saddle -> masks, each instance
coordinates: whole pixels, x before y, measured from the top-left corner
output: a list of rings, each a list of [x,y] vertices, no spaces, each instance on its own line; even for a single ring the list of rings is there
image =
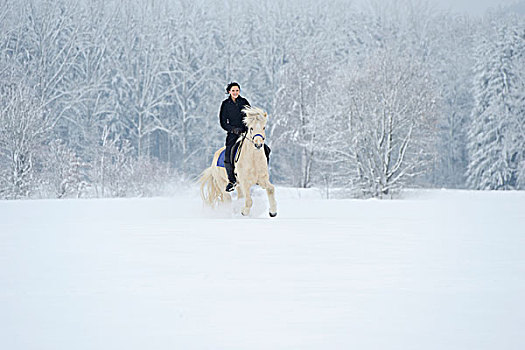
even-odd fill
[[[232,150],[230,156],[230,162],[233,166],[235,163],[235,158],[241,142],[241,138],[238,139],[232,148]],[[225,153],[225,149],[224,149],[219,156],[217,162],[216,166],[221,167],[225,167],[224,163]]]
[[[237,157],[237,153],[239,148],[242,143],[242,138],[239,138],[236,142],[232,148],[232,150],[230,156],[230,162],[234,167],[235,165],[235,158]],[[217,162],[216,166],[221,167],[225,167],[224,163],[225,153],[225,149],[224,149],[219,156]],[[269,162],[269,156],[271,152],[271,150],[268,145],[264,144],[264,150],[267,160],[268,164]]]

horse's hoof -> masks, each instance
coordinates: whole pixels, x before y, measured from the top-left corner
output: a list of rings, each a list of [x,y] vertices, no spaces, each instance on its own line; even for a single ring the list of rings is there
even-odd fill
[[[270,217],[276,217],[277,216],[277,212],[274,213],[270,212],[269,213]]]

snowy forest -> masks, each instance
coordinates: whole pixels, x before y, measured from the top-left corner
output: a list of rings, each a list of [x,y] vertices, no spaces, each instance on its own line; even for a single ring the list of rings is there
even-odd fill
[[[152,196],[160,194],[170,185],[190,183],[209,165],[214,152],[224,144],[226,133],[220,128],[218,114],[228,82],[239,81],[242,96],[268,112],[267,144],[272,148],[270,167],[271,179],[276,184],[298,187],[343,188],[356,198],[388,197],[402,189],[415,187],[490,190],[525,190],[525,5],[490,10],[480,18],[437,10],[425,1],[401,0],[358,6],[349,1],[284,1],[124,0],[0,0],[0,199]]]

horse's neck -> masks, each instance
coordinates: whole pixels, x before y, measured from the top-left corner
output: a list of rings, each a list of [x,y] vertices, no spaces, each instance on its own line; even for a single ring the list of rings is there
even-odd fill
[[[266,157],[264,153],[264,147],[258,150],[249,141],[245,140],[245,141],[242,145],[241,154],[241,158],[244,158],[245,161],[251,161],[256,162],[261,160],[262,158],[266,163]],[[241,159],[238,160],[241,161]]]

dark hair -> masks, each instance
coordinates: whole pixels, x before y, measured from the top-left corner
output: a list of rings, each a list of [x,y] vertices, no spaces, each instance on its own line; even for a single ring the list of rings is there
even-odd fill
[[[236,82],[230,82],[227,86],[226,90],[226,94],[227,92],[228,94],[233,86],[237,86],[239,89],[240,91],[240,85]]]

